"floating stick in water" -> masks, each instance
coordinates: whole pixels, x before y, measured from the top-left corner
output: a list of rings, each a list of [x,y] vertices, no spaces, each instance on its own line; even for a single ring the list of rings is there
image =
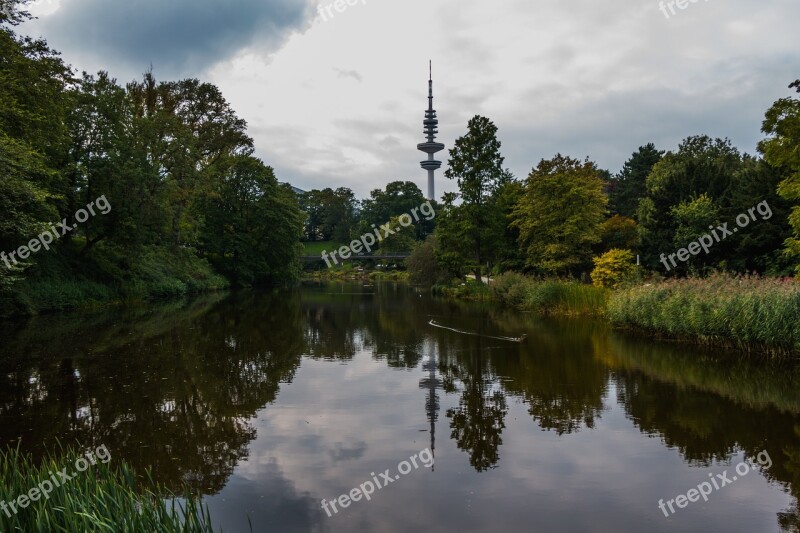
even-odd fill
[[[481,333],[465,331],[447,327],[437,324],[434,320],[430,320],[429,325],[443,329],[449,330],[458,333],[469,335],[480,336],[493,339],[504,340],[512,342],[521,342],[528,336],[524,334],[520,337],[514,337],[494,336],[486,335]]]

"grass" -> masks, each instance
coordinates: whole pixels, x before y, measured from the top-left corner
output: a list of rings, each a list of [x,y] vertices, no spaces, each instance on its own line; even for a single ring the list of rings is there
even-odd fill
[[[569,280],[541,280],[514,273],[508,273],[497,277],[489,287],[491,297],[501,303],[518,309],[546,315],[577,316],[602,316],[605,311],[610,291],[606,289]]]
[[[313,242],[304,242],[302,243],[304,247],[303,255],[310,256],[321,256],[323,251],[331,252],[332,250],[336,250],[342,246],[342,244],[331,241],[317,241]]]
[[[614,292],[608,307],[608,317],[617,326],[634,328],[676,339],[690,340],[704,344],[730,346],[746,351],[763,352],[772,356],[783,356],[800,351],[800,283],[794,280],[785,280],[715,275],[706,279],[670,280],[662,283],[635,287]]]
[[[718,274],[707,278],[675,279],[659,283],[609,290],[565,280],[541,280],[514,273],[507,273],[496,278],[489,288],[489,298],[514,308],[546,315],[585,316],[605,317],[615,326],[643,331],[660,337],[688,341],[706,345],[726,347],[778,357],[800,353],[800,283],[795,280],[768,279],[748,276],[738,277]],[[447,295],[466,298],[487,297],[468,283],[460,288],[444,290]]]
[[[186,492],[181,503],[171,494],[153,483],[148,471],[145,478],[147,483],[143,484],[127,464],[110,461],[103,463],[99,460],[85,471],[76,473],[74,478],[53,489],[48,498],[40,498],[23,509],[17,507],[18,513],[0,512],[0,531],[43,532],[139,532],[143,531],[174,532],[213,532],[208,511],[199,498]],[[57,457],[49,456],[39,462],[13,448],[0,452],[0,501],[13,502],[50,477],[52,472],[60,471],[66,466],[70,474],[75,471],[75,461],[83,455],[73,449],[68,449]],[[165,498],[171,501],[168,505]]]

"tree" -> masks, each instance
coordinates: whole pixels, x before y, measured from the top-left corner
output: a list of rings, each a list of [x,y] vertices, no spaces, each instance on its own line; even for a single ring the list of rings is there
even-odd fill
[[[709,228],[717,226],[720,222],[720,209],[712,199],[706,193],[672,207],[671,212],[674,220],[675,232],[672,249],[686,248],[692,242],[698,240],[701,236],[709,233]],[[686,266],[689,271],[697,271],[700,265],[710,265],[711,259],[703,253]],[[682,265],[677,266],[675,272],[682,270]]]
[[[792,204],[778,194],[778,187],[785,174],[779,169],[770,165],[763,159],[744,155],[741,170],[732,176],[733,190],[730,207],[726,211],[725,216],[727,220],[733,220],[739,214],[744,212],[765,201],[773,215],[768,218],[761,217],[757,224],[752,224],[732,237],[733,249],[730,256],[725,258],[725,267],[738,272],[754,272],[776,276],[788,276],[792,274],[796,263],[791,257],[784,253],[784,242],[792,236],[792,229],[789,220]]]
[[[394,217],[409,213],[427,201],[418,186],[414,183],[409,181],[395,181],[387,184],[385,190],[377,189],[371,191],[370,198],[363,201],[361,205],[360,219],[357,232],[360,235],[372,231],[372,225],[379,226],[384,224]],[[422,219],[415,226],[415,238],[422,241],[428,235],[432,233],[435,223],[435,218],[429,221]]]
[[[659,162],[664,154],[664,151],[658,151],[653,143],[648,143],[638,149],[624,165],[620,172],[611,183],[610,202],[609,206],[612,213],[625,217],[635,217],[640,199],[646,195],[646,180],[654,165]]]
[[[677,225],[671,209],[683,202],[690,201],[705,193],[720,207],[722,216],[727,216],[734,190],[732,178],[742,167],[742,157],[727,139],[712,139],[707,136],[688,137],[680,144],[677,152],[667,153],[653,168],[646,180],[647,195],[640,201],[637,216],[639,224],[645,264],[657,269],[659,255],[673,247]],[[718,243],[717,250],[722,256],[731,256],[733,241]]]
[[[0,27],[0,137],[0,211],[4,214],[0,220],[0,251],[11,251],[24,244],[47,227],[59,214],[55,206],[64,190],[59,172],[68,138],[65,126],[65,116],[70,104],[66,91],[73,81],[70,70],[44,41],[16,36],[8,27]],[[13,0],[3,4],[7,9],[0,12],[0,25],[15,25],[30,17],[18,8],[22,2]],[[19,277],[20,269],[0,261],[0,287],[7,287]],[[31,257],[25,265],[36,261]]]
[[[463,254],[468,256],[477,280],[482,280],[481,269],[483,263],[490,255],[486,253],[487,244],[497,239],[497,225],[489,223],[498,216],[496,206],[492,205],[491,198],[500,186],[511,179],[511,174],[503,169],[503,158],[500,153],[501,144],[497,138],[497,128],[487,117],[475,116],[468,123],[468,133],[456,140],[454,146],[449,152],[450,157],[445,175],[449,179],[456,179],[460,191],[459,196],[462,202],[456,209],[460,212],[458,218],[459,232],[464,238],[459,247]]]
[[[306,215],[303,234],[310,241],[320,240],[340,243],[349,242],[355,226],[356,200],[352,190],[342,187],[335,190],[328,188],[321,190],[312,190],[301,195],[300,204]],[[381,222],[386,223],[388,219]]]
[[[770,137],[759,142],[759,150],[764,156],[767,162],[774,167],[781,169],[785,176],[778,186],[778,192],[785,200],[800,204],[800,149],[800,98],[780,98],[767,112],[761,130]],[[800,206],[796,204],[792,209],[789,220],[795,234],[785,241],[787,255],[800,258]],[[789,87],[800,93],[800,80],[796,80]],[[800,274],[800,261],[797,265],[797,273]]]
[[[450,192],[444,194],[442,198],[442,205],[437,213],[437,225],[435,233],[436,242],[435,255],[437,262],[453,277],[461,278],[473,265],[463,252],[462,244],[467,238],[465,234],[469,227],[464,218],[465,211],[454,204],[458,195]]]
[[[378,255],[401,253],[409,252],[413,249],[415,244],[413,227],[403,227],[400,221],[400,217],[393,217],[388,221],[389,227],[394,231],[390,235],[386,236],[381,240],[377,251]]]
[[[513,212],[513,225],[520,230],[519,242],[526,252],[526,265],[543,274],[573,275],[590,266],[592,245],[600,241],[600,230],[606,211],[608,199],[603,190],[604,184],[600,177],[597,166],[589,160],[581,161],[557,154],[552,160],[543,160],[532,171],[525,182],[523,195]]]
[[[204,202],[202,212],[206,225],[201,250],[206,252],[214,265],[238,285],[249,285],[266,282],[283,282],[293,280],[299,272],[299,240],[302,229],[302,215],[293,192],[287,187],[278,184],[272,168],[266,166],[258,159],[251,156],[239,155],[230,159],[223,179],[217,183]]]
[[[436,239],[434,235],[430,235],[423,243],[417,246],[406,260],[406,264],[409,275],[410,282],[415,285],[429,287],[441,283],[446,283],[448,280],[448,275],[445,269],[439,265],[435,255]]]
[[[489,222],[497,227],[492,228],[492,234],[496,236],[491,245],[492,254],[496,261],[496,269],[497,273],[508,271],[522,271],[525,266],[525,258],[519,245],[519,229],[511,224],[513,211],[523,194],[523,186],[521,182],[515,179],[501,184],[491,199],[497,216]]]
[[[601,247],[604,252],[615,248],[620,249],[624,249],[635,250],[639,244],[638,226],[634,220],[625,216],[615,215],[603,223],[601,230]]]

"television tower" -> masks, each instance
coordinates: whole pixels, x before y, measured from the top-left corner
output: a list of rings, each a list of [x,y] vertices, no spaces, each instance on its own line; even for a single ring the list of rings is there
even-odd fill
[[[434,172],[441,167],[442,162],[434,159],[434,154],[444,149],[444,144],[435,142],[435,139],[438,132],[438,121],[436,112],[433,108],[432,62],[429,62],[429,105],[423,123],[425,127],[424,133],[427,137],[427,142],[418,144],[417,149],[428,154],[428,159],[421,162],[421,167],[427,171],[428,175],[428,200],[435,200]]]

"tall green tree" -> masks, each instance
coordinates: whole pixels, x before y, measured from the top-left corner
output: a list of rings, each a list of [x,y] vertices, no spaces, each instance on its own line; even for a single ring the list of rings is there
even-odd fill
[[[11,251],[24,244],[46,228],[59,214],[56,208],[63,196],[61,173],[68,136],[65,126],[65,117],[70,105],[67,90],[73,82],[70,70],[46,42],[16,35],[10,28],[30,17],[18,7],[23,3],[9,0],[0,16],[0,212],[4,213],[0,221],[0,251]],[[0,261],[0,287],[7,287],[18,278],[20,270],[9,261],[9,266]],[[25,264],[30,265],[36,260],[31,257]]]
[[[639,202],[646,194],[646,180],[654,165],[659,162],[664,155],[664,151],[658,151],[653,143],[648,143],[637,150],[625,163],[621,171],[610,183],[609,206],[612,213],[618,215],[635,219]]]
[[[701,236],[709,233],[709,226],[716,227],[720,222],[720,208],[705,192],[696,198],[682,202],[672,208],[671,211],[676,229],[672,249],[686,248],[692,242],[698,240]],[[677,271],[698,271],[705,265],[709,265],[712,261],[712,256],[700,254],[688,264],[678,264]]]
[[[313,190],[303,193],[300,198],[300,205],[306,215],[303,234],[306,239],[310,241],[322,240],[344,243],[349,241],[356,224],[356,216],[357,202],[351,189],[340,187],[335,190],[328,188],[321,190]]]
[[[302,230],[302,213],[291,189],[278,183],[272,168],[265,166],[261,160],[248,155],[235,155],[226,162],[226,169],[221,180],[217,181],[203,203],[202,215],[205,222],[201,250],[207,253],[211,262],[237,285],[250,285],[266,282],[286,282],[296,278],[300,269],[299,260],[300,248],[299,241]]]
[[[525,256],[519,244],[519,228],[512,224],[514,209],[523,195],[524,189],[523,184],[519,180],[513,179],[501,184],[492,198],[493,205],[498,216],[489,222],[495,225],[493,234],[499,236],[493,241],[492,251],[496,261],[496,270],[500,273],[511,270],[516,271],[522,271],[525,267]]]
[[[717,266],[738,272],[754,272],[775,276],[784,276],[791,275],[796,261],[784,253],[784,242],[793,235],[789,221],[791,203],[778,194],[778,187],[785,174],[762,159],[744,155],[741,170],[732,176],[732,188],[731,203],[725,213],[726,220],[734,220],[738,214],[747,212],[757,205],[761,205],[762,211],[756,212],[757,222],[751,223],[747,228],[736,233],[732,238],[732,249],[730,254],[721,260]]]
[[[779,100],[768,110],[762,126],[762,131],[769,136],[759,144],[759,149],[769,164],[781,170],[785,177],[778,186],[778,192],[786,200],[794,203],[789,219],[794,233],[785,243],[787,252],[791,257],[800,258],[800,97],[787,97]],[[800,93],[800,80],[796,80],[789,87]],[[800,260],[796,270],[800,275]]]
[[[677,152],[667,153],[653,168],[646,180],[647,195],[639,202],[637,217],[639,224],[645,265],[658,269],[658,255],[673,250],[677,224],[671,209],[683,202],[691,201],[705,193],[719,206],[722,218],[728,218],[734,191],[733,176],[742,169],[742,157],[727,139],[712,139],[707,136],[694,136],[686,139],[680,144]],[[733,241],[724,241],[717,244],[715,251],[725,256],[731,256]]]
[[[553,159],[543,160],[531,172],[524,185],[524,192],[513,212],[513,225],[520,230],[519,241],[526,253],[526,262],[528,267],[538,272],[547,274],[572,275],[588,270],[591,264],[592,246],[600,241],[602,225],[609,200],[604,191],[604,184],[596,164],[588,160],[582,161],[558,154]]]
[[[498,210],[492,199],[499,187],[511,179],[510,173],[502,168],[504,160],[500,152],[501,144],[497,137],[497,127],[487,117],[475,116],[468,123],[468,133],[456,140],[454,146],[449,152],[450,157],[445,175],[449,179],[455,179],[458,185],[461,204],[456,208],[460,213],[456,219],[460,225],[459,232],[464,238],[459,247],[463,254],[467,255],[477,279],[481,280],[481,268],[484,262],[492,256],[487,250],[497,236],[497,225],[490,223],[498,217]]]
[[[395,181],[387,184],[385,189],[376,189],[370,192],[370,198],[362,201],[357,233],[360,235],[371,231],[372,225],[379,226],[386,223],[393,217],[397,217],[409,213],[427,201],[418,186],[414,183],[409,181]],[[415,225],[414,233],[416,240],[422,240],[433,231],[435,219],[428,221],[423,218]]]

